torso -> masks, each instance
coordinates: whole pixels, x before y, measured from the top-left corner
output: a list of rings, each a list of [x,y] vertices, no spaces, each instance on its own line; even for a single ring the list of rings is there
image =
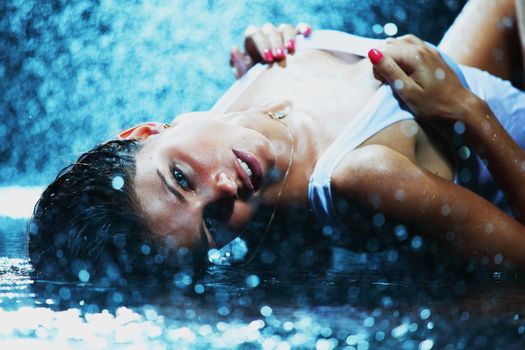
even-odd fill
[[[229,111],[233,112],[251,109],[268,110],[276,106],[287,106],[289,113],[285,121],[294,132],[298,144],[294,170],[285,201],[307,204],[307,181],[318,159],[349,124],[359,124],[363,116],[358,113],[382,84],[373,77],[371,64],[366,60],[351,56],[342,58],[327,52],[316,50],[302,50],[287,58],[285,67],[275,64],[259,76],[233,104]],[[359,147],[375,144],[386,146],[404,155],[417,164],[445,178],[453,179],[453,163],[437,145],[434,137],[430,137],[418,123],[412,120],[405,120],[389,126],[367,139]]]

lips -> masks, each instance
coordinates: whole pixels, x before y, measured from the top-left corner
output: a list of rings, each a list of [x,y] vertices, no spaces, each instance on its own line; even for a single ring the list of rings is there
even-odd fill
[[[238,174],[240,178],[243,183],[249,190],[253,192],[259,190],[262,180],[262,168],[258,160],[253,154],[246,152],[234,149],[233,152],[237,158],[246,164],[251,172],[251,176],[249,176],[247,172],[239,162],[235,159],[235,166]]]

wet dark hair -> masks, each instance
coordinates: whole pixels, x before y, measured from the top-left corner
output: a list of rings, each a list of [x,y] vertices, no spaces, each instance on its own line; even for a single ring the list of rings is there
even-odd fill
[[[38,277],[55,280],[92,281],[101,281],[105,283],[122,282],[122,278],[153,276],[162,279],[168,276],[172,277],[175,270],[186,269],[190,277],[198,269],[202,268],[205,251],[193,252],[185,248],[174,249],[173,239],[162,242],[153,242],[152,237],[140,216],[134,191],[132,185],[135,172],[135,157],[143,144],[135,140],[113,140],[100,145],[85,153],[73,164],[62,170],[57,177],[44,191],[35,207],[33,215],[28,224],[30,258]]]

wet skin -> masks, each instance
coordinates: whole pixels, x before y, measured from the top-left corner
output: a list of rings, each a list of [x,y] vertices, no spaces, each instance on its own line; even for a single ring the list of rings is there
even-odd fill
[[[238,117],[232,115],[219,118],[210,115],[197,118],[180,118],[169,128],[144,140],[143,148],[139,152],[136,159],[136,174],[134,180],[134,188],[141,213],[151,231],[160,238],[170,235],[176,239],[177,245],[192,248],[203,245],[209,247],[222,246],[241,232],[251,220],[261,203],[265,190],[269,185],[269,175],[277,157],[270,141],[265,135],[264,119],[260,112],[250,112]],[[262,183],[259,189],[252,190],[247,184],[237,160],[234,150],[244,152],[255,157],[262,170]],[[217,233],[212,228],[208,229],[209,220],[204,220],[205,216],[220,228]]]

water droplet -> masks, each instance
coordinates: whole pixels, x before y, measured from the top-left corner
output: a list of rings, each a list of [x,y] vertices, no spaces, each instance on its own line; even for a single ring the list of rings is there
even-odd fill
[[[404,323],[394,328],[391,332],[392,337],[397,338],[398,338],[402,337],[406,335],[408,331],[408,324]]]
[[[459,173],[459,178],[462,183],[466,183],[470,182],[472,178],[472,174],[470,170],[465,168],[466,169],[462,169]]]
[[[148,306],[144,311],[144,315],[146,319],[150,321],[154,321],[157,320],[158,316],[157,312],[150,306]]]
[[[397,90],[402,90],[404,87],[404,82],[402,80],[398,79],[397,78],[394,82],[394,88]]]
[[[230,311],[230,309],[228,306],[224,305],[223,305],[218,308],[218,314],[222,316],[226,316],[229,315]]]
[[[262,316],[267,317],[271,315],[272,315],[273,309],[272,311],[271,307],[264,305],[266,306],[261,307],[260,312]]]
[[[394,194],[395,199],[399,201],[401,201],[405,200],[407,196],[405,191],[401,189],[397,189]]]
[[[231,252],[234,259],[239,261],[243,259],[247,254],[248,252],[248,248],[246,242],[242,239],[238,237],[231,242],[230,241]]]
[[[465,130],[465,125],[464,123],[460,121],[456,121],[454,124],[454,131],[458,134],[463,134]]]
[[[351,346],[356,345],[359,339],[356,335],[349,335],[346,339],[346,343]]]
[[[383,32],[383,26],[379,24],[374,24],[372,27],[372,31],[376,34],[382,34]]]
[[[386,23],[383,28],[384,32],[387,36],[393,36],[397,34],[398,30],[397,25],[393,23]]]
[[[502,50],[499,48],[493,48],[492,53],[493,57],[498,61],[500,61],[502,60],[504,55]]]
[[[114,177],[112,181],[112,187],[116,190],[120,190],[123,188],[124,184],[124,179],[120,176],[118,175]]]
[[[333,233],[333,229],[332,227],[327,225],[328,226],[324,226],[322,230],[323,234],[323,235],[328,236],[329,236]]]
[[[256,275],[251,275],[246,278],[246,283],[248,287],[253,288],[257,287],[260,283],[260,278]]]
[[[470,157],[471,153],[470,149],[466,146],[461,146],[458,152],[459,157],[464,160],[468,159]]]
[[[375,323],[375,319],[372,317],[367,317],[364,321],[363,323],[365,327],[372,327]]]
[[[428,350],[432,349],[433,345],[434,345],[434,341],[431,339],[426,339],[420,343],[419,346],[419,350]]]
[[[194,289],[195,293],[200,294],[204,293],[205,289],[203,285],[201,284],[196,284],[194,287]]]
[[[151,248],[146,244],[142,244],[140,249],[142,254],[145,255],[149,255],[150,251],[151,253]]]
[[[375,338],[377,341],[381,341],[385,339],[385,333],[381,331],[378,331],[377,333],[376,331]]]
[[[391,250],[388,252],[387,259],[390,262],[395,262],[397,261],[399,257],[399,253],[395,250]]]
[[[431,314],[431,311],[427,308],[426,308],[420,311],[420,318],[423,320],[425,320],[429,318]]]
[[[469,320],[470,318],[470,313],[467,311],[463,311],[465,312],[462,312],[460,316],[460,320],[464,322]]]
[[[445,71],[443,69],[439,68],[438,67],[435,71],[435,77],[439,80],[443,80],[445,77]]]
[[[70,289],[66,287],[61,287],[59,291],[60,298],[63,300],[69,300],[71,297],[71,293]]]
[[[394,232],[398,240],[403,241],[408,237],[408,233],[406,228],[402,225],[399,225],[394,228]]]
[[[418,250],[422,247],[423,241],[421,237],[420,236],[416,236],[412,238],[411,245],[413,249],[414,250]]]
[[[287,322],[284,322],[283,327],[282,325],[283,330],[287,332],[291,332],[294,328],[294,323],[289,321],[285,321]]]
[[[381,227],[384,225],[385,221],[385,217],[382,213],[378,213],[373,216],[373,220],[372,221],[374,226],[377,227]]]
[[[88,282],[90,278],[90,276],[89,272],[83,269],[79,271],[78,276],[79,280],[84,283]]]
[[[208,259],[210,263],[220,263],[220,260],[221,256],[220,251],[214,248],[208,251]]]

